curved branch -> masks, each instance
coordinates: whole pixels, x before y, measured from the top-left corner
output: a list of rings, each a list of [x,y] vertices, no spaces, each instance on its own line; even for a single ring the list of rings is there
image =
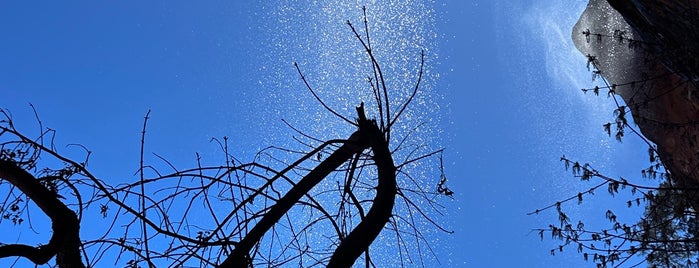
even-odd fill
[[[343,116],[328,106],[316,93],[310,85],[303,74],[303,73],[298,65],[298,63],[294,62],[294,65],[302,80],[307,88],[321,105],[327,110],[336,116],[351,124],[356,126],[357,124]]]
[[[415,86],[410,96],[407,100],[403,105],[399,111],[389,123],[387,128],[390,129],[392,126],[397,120],[414,98],[417,93],[418,90],[422,79],[424,64],[424,51],[425,50],[421,51],[421,57],[420,68],[418,74],[417,83],[416,81]]]
[[[360,130],[352,134],[346,143],[338,149],[305,176],[283,197],[275,204],[274,204],[264,216],[236,246],[230,255],[221,263],[219,267],[248,267],[251,265],[249,255],[250,250],[257,244],[267,231],[273,227],[300,199],[304,195],[327,176],[341,165],[350,159],[356,154],[361,152],[368,147],[364,140],[363,128],[360,126]],[[361,109],[357,108],[359,115],[359,125],[367,125],[362,103]]]
[[[369,248],[391,217],[397,191],[396,180],[396,170],[388,144],[381,131],[376,124],[375,120],[366,120],[361,112],[359,123],[363,141],[368,141],[373,152],[373,160],[375,161],[378,171],[378,178],[377,193],[374,199],[373,204],[366,216],[348,236],[344,238],[336,249],[328,264],[328,267],[351,267],[359,256]]]
[[[52,228],[53,234],[48,244],[44,246],[35,247],[14,244],[0,247],[0,257],[20,256],[28,259],[36,264],[45,264],[55,255],[57,267],[85,267],[82,262],[80,253],[79,222],[76,214],[62,202],[58,198],[56,194],[50,191],[29,173],[11,161],[0,159],[0,178],[9,182],[18,188],[42,210],[52,220]]]

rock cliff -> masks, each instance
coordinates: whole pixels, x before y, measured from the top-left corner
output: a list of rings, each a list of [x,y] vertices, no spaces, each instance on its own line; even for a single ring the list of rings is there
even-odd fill
[[[634,120],[645,137],[656,144],[659,156],[676,181],[686,187],[694,188],[699,186],[699,93],[696,88],[699,83],[699,28],[699,0],[676,1],[670,0],[591,0],[573,30],[572,37],[576,46],[600,72],[609,84],[609,88],[622,97]],[[695,211],[699,211],[699,196],[696,191],[690,191],[690,199]],[[605,87],[599,92],[606,94]]]

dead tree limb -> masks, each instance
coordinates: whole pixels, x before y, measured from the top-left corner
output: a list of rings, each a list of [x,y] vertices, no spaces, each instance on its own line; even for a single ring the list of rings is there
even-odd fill
[[[375,120],[368,120],[364,117],[363,104],[357,108],[359,116],[360,130],[363,141],[368,142],[373,152],[373,159],[376,164],[378,172],[378,179],[377,192],[371,208],[366,216],[348,236],[344,238],[336,249],[329,262],[327,267],[351,267],[359,256],[366,251],[376,238],[389,220],[392,215],[397,189],[396,180],[396,169],[388,144],[381,131],[378,127]]]
[[[55,256],[58,267],[85,267],[81,260],[80,249],[81,243],[79,235],[80,224],[76,214],[62,202],[58,198],[57,194],[52,192],[45,187],[33,176],[21,167],[10,160],[6,160],[0,159],[0,178],[9,182],[20,190],[40,208],[52,221],[52,228],[53,234],[48,244],[36,247],[18,244],[13,244],[0,246],[0,258],[6,257],[17,256],[26,258],[38,265],[46,263]]]
[[[353,155],[360,153],[370,146],[364,139],[368,135],[363,133],[362,126],[360,129],[352,134],[345,144],[340,147],[305,176],[286,194],[275,204],[274,204],[264,216],[236,246],[230,255],[221,263],[219,267],[247,267],[251,266],[251,261],[249,255],[250,250],[257,244],[267,231],[275,224],[307,193],[327,176],[338,168],[344,163],[351,159]],[[362,118],[366,121],[366,115],[360,114],[360,126],[367,123],[361,122]]]

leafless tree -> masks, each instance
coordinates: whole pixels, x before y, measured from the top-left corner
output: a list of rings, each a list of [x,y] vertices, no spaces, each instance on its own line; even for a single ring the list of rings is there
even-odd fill
[[[405,143],[411,133],[403,134],[401,140],[392,139],[391,132],[418,92],[423,73],[424,53],[420,55],[419,72],[408,98],[395,108],[389,94],[395,89],[388,87],[370,39],[365,12],[363,34],[348,21],[348,25],[371,62],[367,86],[374,96],[373,104],[358,104],[354,120],[329,107],[315,91],[299,65],[295,66],[306,88],[326,110],[356,129],[344,138],[320,140],[289,125],[297,134],[297,141],[309,149],[301,151],[272,146],[260,151],[252,162],[242,162],[229,153],[228,137],[213,140],[220,148],[224,163],[211,166],[200,160],[191,168],[178,168],[161,156],[161,165],[144,162],[147,124],[150,112],[144,117],[141,141],[141,154],[137,181],[114,185],[88,170],[89,152],[86,148],[84,158],[77,160],[62,155],[54,144],[54,130],[44,127],[37,116],[40,134],[29,136],[17,129],[9,112],[1,109],[0,132],[0,190],[5,198],[0,201],[3,219],[0,223],[18,228],[38,228],[50,225],[52,238],[39,244],[0,244],[0,258],[22,258],[38,265],[47,264],[54,258],[56,267],[97,267],[114,263],[128,267],[239,267],[288,265],[306,267],[320,266],[349,267],[361,259],[366,267],[375,266],[371,256],[371,246],[382,232],[394,240],[396,257],[403,263],[419,263],[431,250],[417,222],[425,221],[446,232],[431,216],[443,209],[437,196],[451,196],[441,164],[441,150],[425,151],[425,145],[411,147]],[[414,177],[403,170],[416,162],[438,158],[440,174],[433,178]],[[409,151],[404,161],[397,163],[393,157],[397,151]],[[434,189],[420,189],[421,180],[434,180]],[[46,215],[50,223],[31,222],[32,216]],[[93,230],[101,230],[99,235],[85,235],[86,223]],[[365,110],[370,108],[379,118],[368,119]],[[396,205],[403,207],[397,214]]]

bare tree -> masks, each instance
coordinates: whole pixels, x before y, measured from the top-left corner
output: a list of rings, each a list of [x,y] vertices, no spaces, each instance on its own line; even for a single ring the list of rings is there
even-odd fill
[[[0,124],[0,189],[5,197],[0,203],[3,215],[2,223],[20,226],[34,214],[48,215],[52,233],[50,241],[39,244],[0,244],[0,258],[24,258],[38,265],[45,264],[55,257],[57,267],[95,267],[104,262],[112,262],[129,267],[186,267],[193,266],[242,267],[278,265],[348,267],[362,259],[366,267],[374,266],[370,247],[383,231],[391,231],[395,240],[397,258],[404,262],[423,263],[422,259],[431,249],[416,222],[425,221],[448,233],[430,217],[443,209],[435,197],[441,195],[451,197],[441,163],[441,150],[425,151],[425,145],[411,147],[405,143],[411,133],[404,134],[401,140],[392,139],[391,133],[401,116],[408,108],[419,90],[423,72],[424,54],[420,54],[419,73],[408,98],[395,108],[389,96],[394,89],[389,88],[371,42],[364,10],[364,34],[360,33],[348,20],[348,25],[372,64],[367,85],[374,97],[373,103],[356,106],[356,119],[351,119],[328,106],[315,91],[299,65],[295,66],[306,88],[326,110],[356,129],[344,139],[320,140],[289,125],[299,136],[296,140],[308,148],[302,152],[273,146],[260,151],[252,162],[241,162],[229,153],[228,137],[213,140],[220,147],[224,163],[210,166],[200,160],[191,168],[178,168],[161,156],[163,168],[144,162],[144,151],[149,110],[144,119],[138,180],[125,184],[112,185],[87,169],[90,152],[85,148],[85,158],[77,161],[64,156],[54,147],[54,131],[45,127],[36,116],[41,132],[31,138],[15,127],[11,114],[3,109]],[[403,170],[412,164],[431,158],[439,158],[440,175],[435,180],[433,189],[423,189],[418,182],[429,178],[415,178]],[[87,222],[106,226],[100,235],[88,238],[80,231]],[[396,165],[394,153],[407,150],[407,158]],[[372,109],[378,119],[368,119],[365,109]],[[417,245],[417,250],[407,246],[411,238]],[[329,182],[330,187],[317,187],[322,182]],[[395,213],[397,203],[403,208],[400,213]]]

